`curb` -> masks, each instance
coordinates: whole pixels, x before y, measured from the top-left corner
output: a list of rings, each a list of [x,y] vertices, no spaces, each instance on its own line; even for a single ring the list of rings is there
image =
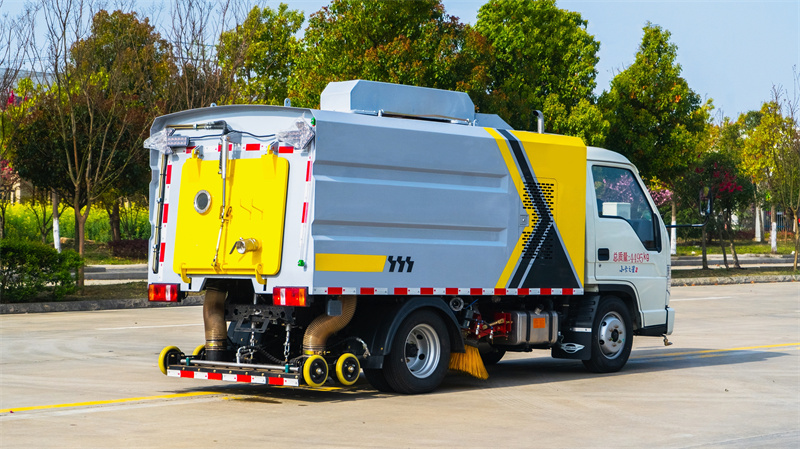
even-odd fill
[[[17,314],[55,312],[86,311],[141,308],[198,306],[203,304],[203,296],[189,296],[178,303],[149,302],[146,298],[95,300],[86,301],[52,302],[16,304],[0,304],[0,314]],[[747,284],[758,283],[791,282],[800,282],[800,275],[767,275],[761,276],[713,277],[676,279],[671,279],[671,286],[675,287],[705,285]]]
[[[21,304],[0,304],[0,314],[15,314],[57,312],[88,311],[123,309],[169,307],[197,306],[203,304],[203,296],[190,296],[177,303],[151,302],[146,298],[117,299],[77,301],[59,302],[25,303]]]
[[[671,287],[681,286],[712,285],[743,284],[763,283],[786,282],[800,282],[800,275],[765,275],[761,276],[753,275],[754,276],[716,277],[690,278],[676,279],[671,279]]]

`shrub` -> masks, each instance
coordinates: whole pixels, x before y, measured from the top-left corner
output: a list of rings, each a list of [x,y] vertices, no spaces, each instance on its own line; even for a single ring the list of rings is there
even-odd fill
[[[131,259],[146,259],[148,251],[148,240],[142,239],[134,239],[130,240],[111,241],[107,243],[110,248],[113,256]]]
[[[76,288],[73,272],[82,266],[83,262],[76,252],[67,250],[60,253],[50,246],[36,242],[13,239],[2,239],[0,243],[0,279],[2,283],[0,294],[3,302],[23,302],[35,297],[42,293],[48,294],[55,299],[60,299],[66,294],[74,292]]]

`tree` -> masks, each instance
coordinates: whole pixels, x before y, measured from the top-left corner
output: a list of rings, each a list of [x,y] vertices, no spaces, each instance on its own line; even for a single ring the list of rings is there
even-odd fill
[[[633,64],[615,76],[611,83],[610,91],[602,93],[599,103],[610,126],[606,140],[606,146],[625,155],[636,165],[646,182],[659,181],[674,190],[702,152],[711,103],[701,106],[699,95],[690,89],[685,79],[681,77],[681,66],[676,63],[677,46],[669,42],[670,32],[648,22],[644,29],[643,38]],[[672,223],[676,222],[677,204],[672,202]],[[672,236],[673,254],[675,250],[676,233],[673,228]]]
[[[491,0],[480,8],[476,28],[492,45],[496,62],[488,68],[491,80],[489,106],[516,129],[535,129],[534,110],[542,110],[546,117],[548,129],[554,132],[582,137],[587,144],[601,144],[608,127],[594,102],[597,55],[600,44],[586,30],[587,23],[579,13],[559,9],[553,0]]]
[[[734,240],[734,233],[732,227],[732,217],[735,212],[749,205],[752,201],[755,190],[750,178],[745,172],[741,160],[741,136],[739,127],[737,123],[727,120],[720,126],[715,128],[713,134],[713,141],[711,150],[702,156],[695,171],[695,180],[700,179],[700,185],[714,204],[712,213],[715,227],[719,233],[724,262],[727,268],[728,264],[724,246],[726,239],[733,256],[735,268],[740,268]]]
[[[751,169],[761,178],[765,180],[772,198],[774,202],[781,205],[785,211],[791,211],[793,218],[797,220],[800,204],[800,121],[798,121],[798,107],[800,107],[800,98],[789,99],[786,92],[782,88],[774,87],[771,101],[764,103],[761,110],[761,119],[744,149],[751,160]],[[800,226],[794,223],[795,247],[794,269],[797,270],[798,256],[800,249]]]
[[[16,152],[14,162],[21,176],[32,181],[36,186],[55,189],[75,210],[76,241],[79,254],[83,255],[86,221],[93,205],[108,189],[123,187],[131,171],[126,170],[135,157],[142,153],[142,140],[156,112],[161,92],[170,71],[167,45],[145,18],[141,21],[135,13],[97,11],[87,29],[82,15],[88,11],[82,3],[54,0],[41,3],[47,29],[45,53],[36,55],[42,71],[52,74],[47,83],[37,88],[31,105],[27,105],[13,143]]]
[[[289,10],[287,4],[281,3],[277,10],[255,6],[241,25],[221,34],[218,50],[223,79],[233,79],[233,86],[228,98],[222,100],[226,103],[244,103],[283,104],[283,100],[288,96],[288,78],[300,49],[300,45],[295,35],[304,21],[303,13],[296,10]]]
[[[240,23],[239,19],[241,2],[237,0],[174,0],[170,5],[169,15],[172,19],[165,34],[171,45],[172,52],[171,57],[175,67],[168,83],[169,94],[164,112],[173,112],[202,107],[208,107],[221,100],[231,98],[231,92],[234,87],[234,79],[235,71],[232,70],[224,74],[220,68],[219,54],[216,50],[220,34],[231,22]]]
[[[289,82],[290,95],[295,106],[318,107],[320,93],[329,82],[356,79],[363,79],[462,91],[478,96],[486,91],[487,75],[484,65],[489,56],[489,46],[471,27],[461,24],[458,19],[446,14],[440,0],[388,1],[365,2],[357,0],[334,0],[331,4],[312,15],[302,43],[303,48]]]
[[[763,161],[756,152],[751,151],[750,141],[763,116],[760,111],[749,111],[740,115],[735,123],[730,121],[726,124],[728,130],[725,136],[723,144],[733,149],[739,159],[742,172],[749,177],[753,187],[755,209],[754,213],[755,241],[762,242],[761,235],[763,230],[762,213],[762,207],[766,202],[768,188],[761,165]]]
[[[20,179],[18,174],[10,165],[9,161],[0,158],[0,239],[5,238],[5,219],[7,207],[16,199],[14,193]]]
[[[7,207],[14,199],[14,194],[20,180],[18,174],[8,161],[11,157],[8,144],[13,137],[17,123],[13,118],[14,108],[24,97],[19,97],[19,92],[14,90],[23,68],[25,59],[28,55],[33,34],[32,18],[34,12],[28,4],[25,10],[16,17],[11,17],[6,14],[0,15],[0,238],[5,238],[5,218]],[[0,9],[4,1],[0,0]]]
[[[72,49],[74,62],[82,64],[77,70],[84,73],[108,74],[108,83],[116,83],[116,86],[108,86],[106,94],[114,97],[114,101],[122,101],[124,110],[109,112],[109,117],[132,114],[130,127],[141,127],[141,132],[123,132],[118,135],[120,139],[124,136],[129,141],[119,141],[118,145],[126,155],[114,176],[115,180],[104,192],[97,195],[96,200],[108,212],[111,229],[112,240],[117,241],[121,238],[119,212],[120,198],[146,190],[150,179],[149,160],[145,151],[137,151],[149,124],[162,110],[167,80],[172,69],[172,63],[169,57],[169,46],[146,20],[140,21],[135,13],[99,11],[94,17],[90,36],[77,42]],[[121,36],[119,30],[126,30]],[[108,109],[102,105],[99,110]]]

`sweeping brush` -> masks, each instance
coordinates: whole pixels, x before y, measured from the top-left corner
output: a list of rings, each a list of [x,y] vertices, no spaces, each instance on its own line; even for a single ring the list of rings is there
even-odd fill
[[[469,342],[465,346],[465,353],[451,353],[451,357],[449,363],[449,369],[452,370],[462,372],[482,380],[486,380],[489,376],[479,352],[478,348]]]

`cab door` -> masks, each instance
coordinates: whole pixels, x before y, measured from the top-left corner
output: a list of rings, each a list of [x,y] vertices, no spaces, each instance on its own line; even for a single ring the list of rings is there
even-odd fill
[[[667,302],[668,286],[668,245],[664,244],[665,232],[659,216],[639,177],[629,166],[609,163],[592,163],[589,168],[594,187],[595,279],[601,284],[615,283],[632,285],[638,295],[642,321],[642,327],[664,324],[667,318],[665,307]]]

